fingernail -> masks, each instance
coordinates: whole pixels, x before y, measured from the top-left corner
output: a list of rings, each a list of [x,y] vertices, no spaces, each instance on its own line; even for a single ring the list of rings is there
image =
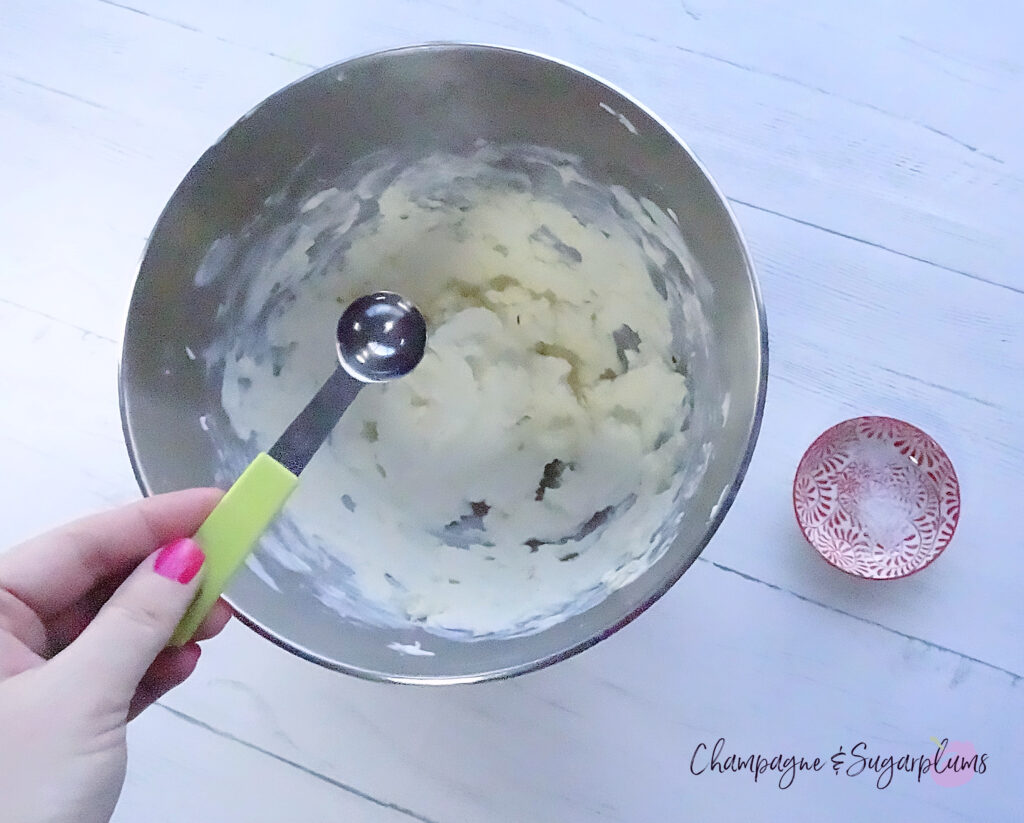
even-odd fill
[[[187,584],[193,579],[203,565],[205,556],[198,544],[194,540],[187,538],[181,538],[162,547],[155,560],[154,570],[163,577],[174,580],[182,584]]]

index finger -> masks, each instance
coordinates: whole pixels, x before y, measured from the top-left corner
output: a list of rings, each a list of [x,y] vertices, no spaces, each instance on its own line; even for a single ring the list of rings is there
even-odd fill
[[[0,587],[8,591],[44,619],[66,609],[104,580],[124,576],[157,548],[175,538],[192,536],[223,495],[219,489],[191,489],[151,497],[123,507],[81,519],[29,540],[0,556]]]

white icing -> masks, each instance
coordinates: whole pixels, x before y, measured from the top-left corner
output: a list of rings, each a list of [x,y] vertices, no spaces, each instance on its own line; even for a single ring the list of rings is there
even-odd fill
[[[607,112],[616,118],[631,134],[636,135],[638,134],[638,130],[634,125],[625,115],[618,112],[606,103],[602,102],[599,105],[601,109]]]
[[[581,173],[574,158],[547,150],[481,145],[468,157],[436,155],[410,163],[382,159],[356,181],[337,182],[305,199],[293,219],[248,259],[246,288],[237,295],[230,347],[206,352],[207,364],[223,369],[222,404],[237,437],[266,450],[336,367],[332,333],[343,306],[362,293],[395,289],[419,305],[429,324],[428,348],[420,367],[399,382],[365,387],[305,472],[287,510],[294,528],[289,540],[272,542],[269,551],[286,569],[312,573],[318,597],[341,614],[397,625],[412,621],[435,633],[469,637],[537,631],[589,606],[642,573],[665,549],[681,483],[679,471],[686,449],[687,384],[676,365],[670,312],[686,315],[686,302],[656,286],[647,269],[693,266],[674,221],[648,199],[638,201],[624,189],[599,187]]]
[[[404,644],[396,641],[388,644],[388,648],[394,651],[413,656],[435,656],[434,652],[422,648],[420,642],[416,641],[412,644]]]
[[[280,589],[276,582],[263,565],[256,555],[249,555],[246,559],[246,566],[265,584],[275,591],[280,592]]]

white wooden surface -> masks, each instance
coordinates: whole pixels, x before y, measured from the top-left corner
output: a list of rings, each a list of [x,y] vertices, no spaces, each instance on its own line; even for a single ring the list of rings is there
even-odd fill
[[[196,157],[242,113],[278,87],[327,62],[383,47],[439,38],[528,46],[596,71],[648,104],[690,142],[730,197],[751,244],[767,302],[772,354],[768,409],[756,456],[735,508],[701,560],[661,602],[619,634],[577,658],[511,682],[442,690],[372,685],[321,670],[267,644],[236,624],[208,648],[196,676],[133,725],[128,785],[116,821],[403,821],[908,820],[1018,821],[1024,796],[1024,605],[1024,541],[1018,528],[1024,455],[1024,7],[1015,0],[862,0],[631,0],[424,0],[244,2],[240,0],[3,0],[0,19],[0,450],[3,455],[1,545],[76,515],[138,496],[119,433],[115,370],[122,315],[142,245],[163,203]],[[865,585],[828,568],[801,542],[788,501],[790,478],[802,450],[822,428],[857,413],[889,413],[922,425],[948,449],[961,477],[964,509],[958,536],[940,562],[906,581]],[[690,774],[693,748],[725,736],[728,752],[825,756],[864,740],[871,754],[928,754],[932,737],[969,741],[989,755],[986,773],[955,789],[900,773],[881,791],[871,775],[799,774],[789,790],[745,774]]]

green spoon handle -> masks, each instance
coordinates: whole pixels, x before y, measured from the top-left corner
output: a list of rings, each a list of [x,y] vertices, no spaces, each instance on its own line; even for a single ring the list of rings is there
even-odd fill
[[[296,486],[298,477],[266,453],[260,453],[248,466],[199,528],[194,537],[206,556],[203,579],[196,595],[170,641],[171,646],[180,646],[189,641],[212,608],[231,578],[244,562],[261,535],[276,516]]]

